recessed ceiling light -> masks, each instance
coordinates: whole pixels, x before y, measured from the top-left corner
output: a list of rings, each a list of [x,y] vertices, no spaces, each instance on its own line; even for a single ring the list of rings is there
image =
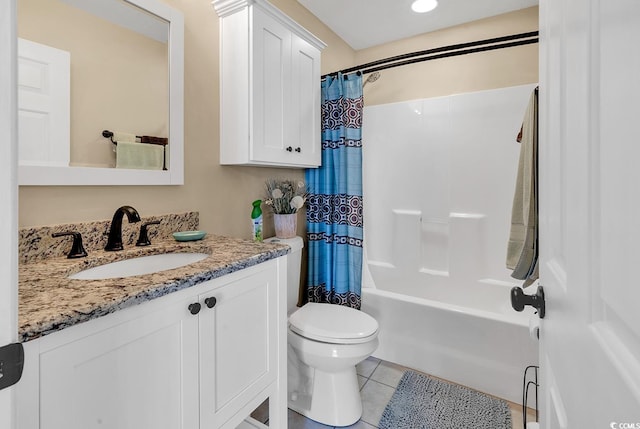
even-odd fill
[[[415,0],[411,6],[412,10],[417,13],[424,13],[429,12],[436,8],[438,4],[437,0]]]

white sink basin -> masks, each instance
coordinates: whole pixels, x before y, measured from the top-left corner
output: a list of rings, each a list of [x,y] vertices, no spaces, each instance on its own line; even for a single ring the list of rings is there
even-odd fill
[[[166,253],[155,255],[138,257],[119,261],[95,267],[78,272],[69,276],[70,279],[93,280],[128,277],[154,273],[177,268],[197,262],[207,258],[210,254],[202,253]]]

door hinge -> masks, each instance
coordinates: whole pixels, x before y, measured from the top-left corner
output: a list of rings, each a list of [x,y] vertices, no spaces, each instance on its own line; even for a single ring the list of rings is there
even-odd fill
[[[17,383],[20,379],[22,375],[24,363],[24,350],[21,343],[15,343],[0,347],[0,391]]]

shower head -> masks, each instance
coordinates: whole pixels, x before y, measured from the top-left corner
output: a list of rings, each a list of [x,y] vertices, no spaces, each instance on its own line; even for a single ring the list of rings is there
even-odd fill
[[[363,87],[367,85],[366,84],[370,82],[374,82],[380,78],[381,74],[379,71],[374,71],[376,72],[371,73],[368,77],[363,84]]]

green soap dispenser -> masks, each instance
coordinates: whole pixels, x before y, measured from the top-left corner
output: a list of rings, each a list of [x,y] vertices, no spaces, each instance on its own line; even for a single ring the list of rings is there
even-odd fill
[[[251,214],[252,224],[252,237],[254,241],[261,242],[263,241],[263,219],[261,207],[262,200],[257,200],[252,203],[253,207]]]

